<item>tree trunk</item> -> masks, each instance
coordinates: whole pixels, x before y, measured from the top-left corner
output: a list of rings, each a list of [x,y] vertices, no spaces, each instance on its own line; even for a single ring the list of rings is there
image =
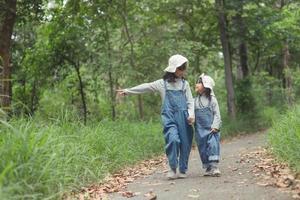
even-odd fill
[[[12,93],[11,74],[12,71],[10,63],[10,54],[11,38],[14,25],[16,16],[16,0],[6,0],[2,7],[0,9],[0,65],[2,64],[1,81],[0,88],[1,88],[0,99],[0,103],[3,110],[8,112],[10,109]]]
[[[112,75],[112,71],[110,68],[108,75],[109,73],[109,80],[110,90],[111,106],[112,116],[112,120],[115,121],[116,117],[115,101],[115,94],[114,87],[114,83]]]
[[[80,68],[78,63],[74,64],[76,65],[73,65],[76,71],[79,82],[79,88],[82,101],[82,105],[84,117],[84,123],[86,126],[87,118],[87,107],[85,98],[84,87],[81,76],[80,72]]]
[[[272,105],[273,97],[273,85],[271,84],[267,84],[266,92],[267,100],[268,100],[267,102],[270,107]],[[273,70],[271,61],[271,57],[269,56],[266,60],[266,62],[261,66],[265,66],[265,71],[268,72],[269,77],[270,76],[273,76]]]
[[[126,35],[129,43],[130,45],[130,63],[133,68],[136,69],[134,59],[135,54],[134,51],[134,46],[129,30],[127,23],[127,1],[125,0],[123,0],[123,12],[122,10],[121,14],[123,21],[125,32]],[[142,95],[138,95],[138,109],[140,117],[140,119],[144,119],[143,104],[143,100],[141,96]]]
[[[239,46],[240,63],[241,68],[242,70],[243,78],[246,78],[249,74],[249,70],[247,62],[248,62],[247,50],[247,46],[245,41],[241,41],[240,45]]]
[[[229,42],[227,34],[227,28],[225,15],[224,10],[224,5],[222,0],[215,0],[215,3],[218,16],[218,22],[220,33],[220,37],[224,59],[225,69],[225,81],[227,92],[227,99],[228,113],[231,119],[235,119],[236,115],[236,110],[234,93],[233,80],[232,70],[231,61],[231,57],[229,45]]]
[[[290,106],[293,104],[292,86],[292,83],[291,72],[288,64],[289,62],[290,55],[289,50],[289,46],[287,42],[285,42],[283,50],[283,69],[284,83],[284,87],[286,91],[286,96],[289,107]]]
[[[200,74],[201,73],[200,60],[200,51],[197,50],[196,52],[195,59],[195,68],[197,73]]]
[[[79,90],[81,97],[82,102],[82,106],[84,117],[84,123],[86,126],[87,118],[87,108],[85,96],[84,89],[84,85],[81,77],[80,70],[80,66],[79,62],[75,62],[71,59],[65,56],[63,56],[63,60],[64,59],[70,63],[74,68],[76,72],[78,78],[79,84]]]
[[[109,64],[108,62],[109,70],[108,68],[109,84],[110,90],[111,108],[113,122],[115,120],[116,116],[116,109],[115,107],[116,103],[115,99],[114,82],[112,72],[112,64],[111,62],[112,58],[111,51],[111,47],[109,31],[107,26],[107,22],[105,22],[106,40],[107,46],[108,60]]]
[[[242,73],[242,78],[246,78],[248,76],[249,72],[248,64],[247,45],[245,39],[246,32],[246,28],[242,18],[242,10],[241,13],[238,13],[235,18],[236,24],[238,31],[239,45],[239,49],[240,65]]]
[[[256,53],[256,59],[253,72],[252,73],[253,76],[255,72],[259,71],[259,68],[258,68],[260,60],[260,49],[258,49]]]
[[[292,84],[291,69],[290,71],[289,65],[289,61],[290,55],[289,50],[289,46],[287,41],[285,41],[283,47],[282,51],[283,55],[282,66],[282,74],[283,86],[286,92],[286,96],[288,105],[291,106],[293,103]],[[280,9],[284,9],[283,8],[286,4],[287,3],[283,0],[280,0]]]
[[[37,80],[35,77],[33,84],[31,92],[31,96],[30,109],[30,115],[33,115],[34,111],[35,113],[36,107],[36,102],[35,102],[37,98],[36,95],[36,84]]]

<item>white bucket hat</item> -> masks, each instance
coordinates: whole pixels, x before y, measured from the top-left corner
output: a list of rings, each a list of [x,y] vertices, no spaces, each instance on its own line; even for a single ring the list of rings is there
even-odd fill
[[[201,78],[203,86],[206,88],[212,89],[211,90],[213,94],[213,87],[215,86],[215,82],[214,81],[210,76],[206,75],[203,73],[199,76],[199,80]]]
[[[176,71],[177,67],[179,67],[183,64],[188,62],[188,59],[181,55],[178,54],[171,56],[169,59],[168,63],[168,67],[163,70],[166,72],[174,73]]]

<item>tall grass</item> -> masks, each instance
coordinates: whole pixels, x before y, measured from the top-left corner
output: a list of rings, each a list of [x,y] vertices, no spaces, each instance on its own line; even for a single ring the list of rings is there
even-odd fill
[[[137,122],[114,122],[108,121],[88,126],[84,126],[79,123],[73,123],[62,121],[44,123],[33,120],[18,120],[7,123],[1,120],[0,131],[0,199],[56,199],[60,197],[64,191],[75,189],[93,182],[97,182],[107,174],[120,169],[124,164],[129,165],[135,163],[138,159],[146,158],[163,152],[163,139],[160,124],[152,122],[145,123]]]
[[[254,113],[246,114],[239,114],[235,120],[230,119],[226,114],[222,114],[222,126],[221,128],[222,138],[231,137],[238,135],[246,134],[255,132],[268,128],[272,125],[273,120],[277,118],[283,111],[278,109],[274,107],[265,107],[265,108],[258,110],[257,113],[253,114]]]
[[[289,163],[291,167],[295,169],[298,172],[300,172],[300,106],[298,105],[291,109],[285,114],[277,117],[274,121],[272,127],[269,131],[269,143],[271,146],[274,153],[281,159]]]

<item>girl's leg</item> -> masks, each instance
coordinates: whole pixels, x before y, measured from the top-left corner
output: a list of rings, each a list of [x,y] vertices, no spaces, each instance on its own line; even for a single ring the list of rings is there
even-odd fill
[[[211,171],[210,170],[210,175],[215,176],[220,176],[221,174],[220,169],[219,171],[218,165],[220,157],[220,133],[213,133],[215,134],[211,134],[208,139],[208,149],[207,154],[208,152],[208,158]]]
[[[178,163],[178,159],[180,141],[178,133],[177,128],[173,127],[171,127],[164,133],[165,143],[165,150],[168,160],[170,168],[176,172],[176,170]]]
[[[202,165],[204,169],[208,169],[210,165],[209,166],[209,162],[207,154],[207,139],[208,137],[206,133],[206,135],[203,133],[208,132],[204,129],[197,128],[195,133],[196,137],[196,140],[199,154],[201,159]],[[204,135],[206,136],[203,136]]]
[[[193,133],[192,125],[191,127],[187,122],[187,117],[184,113],[180,113],[180,111],[176,117],[178,126],[179,135],[180,139],[180,145],[179,164],[179,171],[181,174],[185,174],[188,168],[188,162],[191,149],[192,145]]]
[[[209,162],[207,154],[207,141],[209,133],[209,130],[205,128],[196,120],[195,127],[195,134],[198,151],[201,159],[202,165],[204,169],[208,169],[209,167]],[[196,118],[197,120],[197,117]]]
[[[220,156],[220,133],[210,133],[209,137],[208,135],[207,146],[207,154],[209,162],[219,162]]]

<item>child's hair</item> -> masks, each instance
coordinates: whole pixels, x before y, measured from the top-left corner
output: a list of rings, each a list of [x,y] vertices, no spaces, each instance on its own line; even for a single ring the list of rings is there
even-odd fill
[[[177,69],[182,71],[185,70],[186,70],[187,66],[187,62],[186,62],[181,65],[182,66],[177,67]]]
[[[175,73],[167,72],[166,72],[163,77],[164,80],[168,82],[176,82],[176,79],[175,81],[176,77]]]
[[[163,75],[163,80],[167,81],[168,82],[176,82],[177,75],[176,77],[175,73],[167,72]],[[177,67],[177,69],[182,70],[180,71],[186,70],[187,66],[187,63],[186,62],[181,65],[182,66]]]
[[[210,102],[211,100],[211,89],[207,88],[204,88],[204,92],[203,93],[209,100]]]
[[[204,90],[202,94],[206,96],[209,100],[210,102],[211,100],[211,89],[209,88],[205,88],[204,86]],[[197,82],[197,83],[201,83],[203,86],[202,78],[199,78]]]

